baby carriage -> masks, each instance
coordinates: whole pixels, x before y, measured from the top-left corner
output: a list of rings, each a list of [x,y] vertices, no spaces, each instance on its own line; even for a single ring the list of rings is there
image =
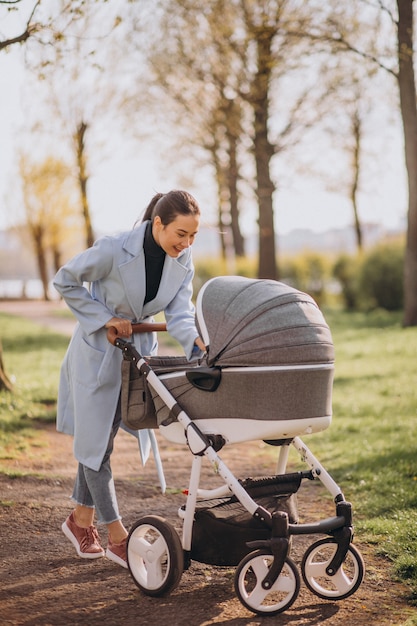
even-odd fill
[[[299,437],[327,429],[331,422],[334,350],[330,331],[319,308],[311,297],[280,282],[228,276],[215,278],[203,285],[197,297],[196,316],[199,332],[207,348],[206,356],[195,364],[180,357],[142,357],[131,343],[118,338],[114,328],[109,333],[109,340],[124,353],[122,399],[124,420],[129,425],[137,418],[136,428],[159,428],[160,434],[170,442],[187,446],[192,456],[191,473],[184,504],[178,512],[182,522],[182,539],[172,524],[157,515],[147,515],[138,520],[130,530],[127,547],[128,568],[136,584],[148,596],[161,596],[177,588],[184,570],[194,561],[221,566],[236,566],[234,584],[236,595],[246,608],[259,615],[273,615],[290,608],[299,593],[300,577],[297,566],[290,557],[292,538],[298,535],[325,535],[306,550],[300,566],[302,577],[309,590],[321,598],[335,600],[346,598],[358,589],[365,574],[361,553],[352,545],[353,535],[351,507],[338,486]],[[278,448],[276,474],[254,478],[237,479],[218,454],[225,445],[261,440]],[[318,522],[299,524],[296,495],[302,481],[316,479],[329,491],[335,502],[335,515]],[[221,486],[210,489],[199,488],[203,458],[208,459],[222,480]],[[305,471],[286,472],[290,445],[294,446],[307,466]]]

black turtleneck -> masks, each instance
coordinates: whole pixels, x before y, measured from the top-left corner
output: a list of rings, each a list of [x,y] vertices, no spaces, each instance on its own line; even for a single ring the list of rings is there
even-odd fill
[[[166,254],[162,248],[156,243],[152,234],[152,223],[149,222],[146,228],[143,245],[145,257],[146,285],[146,293],[144,303],[145,304],[154,299],[157,293],[161,279],[165,258]]]

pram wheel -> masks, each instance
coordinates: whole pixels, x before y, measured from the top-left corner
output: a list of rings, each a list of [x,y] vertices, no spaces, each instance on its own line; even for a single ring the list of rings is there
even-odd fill
[[[159,596],[169,593],[178,586],[184,569],[184,554],[179,536],[174,527],[163,518],[155,515],[149,515],[138,520],[130,530],[127,543],[127,560],[129,570],[136,584],[148,596]]]
[[[300,577],[296,566],[292,560],[287,558],[278,578],[270,589],[263,589],[262,583],[273,561],[273,555],[266,549],[262,549],[250,553],[242,559],[236,570],[234,582],[235,591],[241,603],[252,612],[261,615],[274,615],[282,612],[289,608],[297,598],[300,587]]]
[[[310,591],[319,597],[325,599],[341,600],[350,596],[358,589],[363,579],[365,569],[363,560],[361,554],[352,544],[349,546],[347,554],[341,566],[334,576],[327,575],[326,568],[337,550],[337,542],[333,539],[322,539],[311,545],[305,553],[301,565],[301,569],[303,580]]]

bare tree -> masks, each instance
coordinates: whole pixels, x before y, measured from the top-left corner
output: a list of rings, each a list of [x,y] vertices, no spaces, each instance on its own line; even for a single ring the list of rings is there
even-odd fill
[[[208,152],[215,172],[218,188],[220,230],[224,225],[224,207],[229,205],[229,212],[235,211],[230,220],[233,226],[238,223],[239,164],[254,158],[254,179],[249,186],[256,191],[258,206],[259,246],[259,276],[274,278],[278,277],[273,204],[273,195],[277,187],[272,170],[272,160],[299,141],[304,130],[310,126],[319,114],[312,102],[320,85],[304,82],[296,97],[283,98],[279,87],[290,74],[305,64],[303,39],[289,31],[296,14],[300,22],[309,16],[300,14],[300,4],[291,0],[255,3],[241,0],[232,3],[216,0],[201,2],[186,0],[173,0],[160,4],[159,22],[153,15],[154,30],[148,44],[147,60],[151,62],[152,74],[145,77],[149,91],[156,85],[176,103],[184,134],[188,131],[188,144],[197,143]],[[166,97],[154,100],[155,108],[170,120],[166,110],[172,111]],[[280,122],[271,131],[271,122],[281,101]],[[234,236],[236,250],[239,235],[238,231]],[[147,97],[141,88],[140,101]],[[307,107],[307,95],[311,103]]]
[[[328,39],[336,50],[352,53],[370,61],[396,79],[398,90],[403,128],[405,161],[408,185],[408,215],[405,260],[404,265],[404,310],[403,323],[405,327],[417,325],[417,105],[414,63],[414,23],[413,0],[407,0],[364,2],[360,0],[348,6],[354,17],[346,14],[342,5],[338,3],[336,12],[330,14],[327,20],[323,21],[323,30],[318,29],[310,35],[314,38]],[[358,23],[361,18],[364,28],[358,31]],[[380,31],[379,46],[374,38]],[[369,26],[371,22],[374,36],[370,36]],[[396,41],[396,53],[394,49],[394,37]],[[358,32],[362,33],[362,37],[356,37]]]
[[[36,12],[42,0],[36,0],[33,4],[32,8],[23,30],[19,31],[15,36],[10,37],[0,40],[0,51],[9,47],[15,44],[21,44],[25,42],[35,33],[40,30],[41,26],[38,22],[35,21],[35,16]],[[16,10],[21,3],[21,0],[1,0],[0,5],[6,6],[8,11]]]
[[[48,16],[43,20],[41,16],[38,18],[41,5],[41,0],[34,0],[27,16],[24,28],[12,35],[8,36],[2,36],[0,40],[0,51],[6,50],[12,46],[25,43],[30,39],[37,38],[50,46],[59,41],[62,41],[65,36],[65,31],[73,22],[83,18],[84,14],[84,0],[70,0],[59,3],[59,10],[58,17],[66,16],[66,18],[58,31],[55,27],[55,18]],[[12,386],[4,368],[2,346],[0,341],[0,391],[4,389],[11,390]],[[23,3],[21,0],[0,0],[0,9],[5,8],[11,15],[11,9],[22,11]],[[59,260],[59,255],[55,249],[55,262]]]
[[[230,229],[235,256],[244,256],[244,241],[240,225],[239,197],[237,189],[240,177],[239,152],[243,111],[236,90],[232,91],[231,82],[238,82],[240,68],[235,64],[232,72],[231,50],[229,41],[234,29],[233,4],[218,0],[208,3],[201,0],[174,0],[169,3],[161,3],[162,11],[156,24],[153,14],[147,31],[141,22],[135,38],[135,46],[139,48],[146,61],[145,77],[134,82],[141,86],[145,81],[148,89],[132,92],[131,100],[140,117],[151,114],[159,129],[167,128],[167,135],[175,126],[176,160],[178,160],[178,146],[182,146],[189,152],[193,149],[195,158],[211,166],[217,186],[218,209],[217,218],[222,254],[226,257],[228,244],[226,233]],[[150,31],[152,45],[147,45]],[[189,36],[191,29],[195,31],[195,36]],[[145,66],[138,63],[137,68]]]
[[[413,0],[397,0],[398,13],[397,30],[398,71],[397,77],[400,97],[400,104],[404,133],[405,160],[408,177],[408,222],[404,273],[404,313],[403,322],[404,326],[417,326],[417,113],[416,90],[414,67],[414,25]]]
[[[88,176],[86,164],[85,137],[88,126],[84,121],[80,121],[75,130],[74,137],[76,159],[81,200],[83,220],[84,220],[85,234],[85,239],[86,247],[92,247],[95,238],[92,225],[91,216],[87,191]]]

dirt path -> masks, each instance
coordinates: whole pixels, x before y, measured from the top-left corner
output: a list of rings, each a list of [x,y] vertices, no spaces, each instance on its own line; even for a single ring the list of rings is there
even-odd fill
[[[39,443],[17,459],[0,461],[0,621],[2,625],[65,626],[70,625],[139,626],[151,623],[178,626],[206,626],[210,624],[233,626],[273,624],[309,626],[373,626],[402,625],[415,612],[404,602],[405,588],[391,580],[387,561],[374,556],[371,548],[358,540],[354,543],[363,553],[367,571],[363,584],[353,596],[340,602],[325,601],[311,594],[303,584],[296,603],[284,613],[275,617],[259,617],[250,613],[240,603],[233,590],[234,568],[221,568],[193,562],[190,569],[184,573],[177,589],[169,597],[153,598],[145,596],[138,590],[128,572],[104,558],[89,562],[79,559],[59,528],[71,508],[69,500],[76,466],[72,454],[72,438],[57,433],[51,425],[39,431]],[[157,434],[168,485],[167,493],[163,496],[159,490],[155,467],[152,458],[143,469],[140,465],[135,439],[121,432],[116,441],[113,466],[121,512],[128,527],[144,514],[162,515],[181,532],[181,525],[177,512],[184,500],[181,490],[187,487],[190,471],[191,455],[185,447],[172,445]],[[273,472],[272,449],[259,442],[251,442],[224,449],[220,455],[237,477],[268,475]],[[334,514],[333,506],[319,484],[309,483],[301,488],[298,498],[301,521],[314,521]],[[304,550],[314,539],[296,537],[290,554],[299,566]],[[220,481],[205,461],[201,484],[212,488]],[[35,319],[35,307],[31,305],[30,318],[52,328],[53,313],[49,309]],[[102,540],[106,546],[106,531],[100,528]],[[314,452],[314,441],[308,441]]]

